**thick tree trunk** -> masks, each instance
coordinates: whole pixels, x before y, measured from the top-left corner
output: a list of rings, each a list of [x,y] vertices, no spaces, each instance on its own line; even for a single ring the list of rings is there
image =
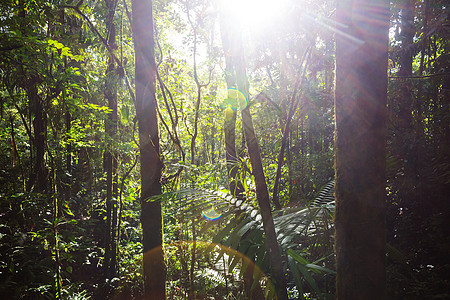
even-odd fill
[[[399,88],[398,99],[399,112],[398,115],[398,132],[395,136],[395,148],[394,152],[403,166],[403,170],[402,185],[405,187],[399,191],[401,200],[401,206],[411,209],[417,199],[418,184],[415,164],[417,164],[416,157],[414,153],[417,146],[417,141],[415,141],[415,129],[413,117],[413,104],[415,101],[412,80],[408,78],[398,79]],[[399,76],[412,76],[414,45],[413,39],[415,34],[414,19],[414,1],[410,0],[403,0],[401,4],[402,5],[401,26],[401,33],[400,38],[402,42],[399,58],[400,66],[398,73]]]
[[[415,34],[414,17],[414,0],[403,0],[402,4],[401,29],[401,38],[402,44],[400,56],[400,69],[398,75],[401,76],[412,76],[412,67],[414,48],[414,43],[413,39]]]
[[[414,21],[413,4],[413,0],[404,0],[402,4],[401,33],[402,48],[399,59],[400,63],[400,68],[398,74],[400,76],[412,76],[412,69],[414,45],[413,39],[415,34]],[[405,138],[411,129],[412,121],[412,99],[414,95],[412,91],[412,84],[411,79],[400,79],[399,108],[399,113],[398,118],[400,134],[402,140],[399,148],[401,149],[404,160],[410,161],[408,158],[408,150],[409,146]],[[409,169],[406,166],[405,169]]]
[[[152,0],[132,0],[133,29],[135,56],[136,111],[139,127],[140,157],[141,169],[141,221],[143,233],[143,245],[144,295],[145,299],[165,299],[165,290],[166,268],[162,243],[162,218],[160,201],[149,201],[150,196],[161,194],[161,182],[162,163],[160,156],[159,134],[157,116],[157,104],[155,96],[155,83],[156,69],[154,49],[155,44],[153,30]]]
[[[424,139],[424,130],[423,119],[422,104],[423,90],[422,92],[423,85],[419,85],[418,88],[417,95],[415,103],[415,107],[417,111],[416,132],[416,141],[418,141],[418,145],[415,150],[416,167],[415,174],[417,173],[418,181],[421,181],[423,169],[422,171],[422,150],[420,145]],[[420,45],[420,53],[419,76],[423,76],[424,66],[424,60],[428,37],[427,38],[428,30],[428,0],[424,0],[423,5],[423,20],[422,41]],[[419,185],[419,196],[422,192],[421,189],[421,185]]]
[[[335,142],[336,154],[335,168],[336,184],[336,210],[335,214],[337,269],[337,299],[386,299],[385,250],[385,179],[386,131],[387,67],[389,15],[389,2],[385,0],[339,0],[337,8],[337,22],[342,30],[336,34],[336,81],[335,104],[336,130]]]

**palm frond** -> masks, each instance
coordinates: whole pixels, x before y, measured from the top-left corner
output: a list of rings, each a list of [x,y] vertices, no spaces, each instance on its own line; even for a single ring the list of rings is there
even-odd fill
[[[222,247],[216,258],[217,263],[224,255],[228,256],[227,262],[230,273],[237,266],[242,259],[243,254],[252,259],[263,272],[269,272],[267,253],[264,244],[264,236],[261,216],[259,210],[248,203],[220,191],[196,188],[191,188],[168,193],[150,198],[148,201],[169,201],[173,204],[179,206],[182,212],[188,216],[196,217],[206,210],[213,209],[222,216],[224,227],[213,236],[211,245],[205,251],[211,252],[217,243],[238,251],[231,252]],[[312,237],[318,236],[320,232],[328,231],[328,236],[332,235],[330,231],[332,224],[331,220],[334,210],[334,180],[324,186],[319,192],[316,198],[306,207],[290,208],[276,211],[273,218],[279,244],[283,252],[287,254],[287,266],[290,270],[298,290],[303,292],[303,285],[307,284],[321,299],[320,293],[310,272],[317,273],[323,272],[328,273],[334,273],[323,266],[309,262],[300,254]],[[199,222],[204,222],[200,233],[206,233],[208,228],[216,223],[199,218]],[[243,263],[241,267],[241,273],[245,271],[247,264]],[[269,294],[273,293],[269,283],[266,292]]]
[[[322,188],[319,192],[316,198],[312,201],[311,206],[313,207],[317,207],[330,206],[334,208],[334,200],[335,202],[334,194],[335,180],[332,180],[324,186]]]

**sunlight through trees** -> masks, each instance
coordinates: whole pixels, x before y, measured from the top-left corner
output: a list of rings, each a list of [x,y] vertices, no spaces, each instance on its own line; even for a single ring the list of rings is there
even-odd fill
[[[100,0],[5,0],[0,3],[0,299],[376,299],[417,299],[448,298],[449,207],[450,133],[449,9],[445,0],[355,1],[257,0]]]

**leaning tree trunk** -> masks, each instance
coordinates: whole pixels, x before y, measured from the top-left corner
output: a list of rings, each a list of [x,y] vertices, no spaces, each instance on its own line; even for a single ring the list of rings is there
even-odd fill
[[[157,116],[157,104],[155,96],[155,87],[156,69],[154,47],[155,45],[153,31],[152,0],[132,0],[133,29],[135,56],[136,111],[139,128],[141,175],[141,221],[143,232],[143,249],[144,295],[145,299],[165,299],[165,290],[166,268],[162,243],[162,218],[160,201],[149,201],[150,196],[161,194],[161,180],[162,164],[160,157],[159,134]]]
[[[385,250],[385,192],[386,118],[388,39],[389,17],[389,2],[385,0],[339,0],[336,13],[339,32],[336,35],[336,80],[335,103],[336,132],[335,141],[336,210],[335,214],[337,269],[337,299],[386,299]]]
[[[248,153],[255,180],[257,200],[260,208],[266,240],[266,242],[272,274],[278,300],[287,299],[287,287],[286,278],[283,269],[283,265],[279,246],[277,240],[271,209],[269,195],[262,164],[259,145],[256,137],[250,112],[249,106],[245,104],[245,107],[241,107],[242,111],[242,121],[244,129],[245,139],[247,145]],[[242,41],[239,30],[232,18],[227,14],[226,22],[222,22],[221,26],[228,26],[225,30],[231,32],[229,41],[224,43],[224,49],[231,61],[233,68],[231,75],[235,76],[235,86],[244,96],[247,102],[249,98],[249,87],[246,73]]]
[[[236,108],[226,107],[224,114],[224,127],[225,151],[230,193],[239,199],[243,200],[245,190],[239,175],[239,171],[238,160],[236,150],[236,121],[237,117]],[[221,35],[225,58],[226,68],[226,76],[227,88],[230,89],[237,86],[238,74],[236,74],[236,69],[239,59],[243,52],[239,52],[241,40],[236,38],[237,32],[236,23],[229,22],[230,18],[221,14]],[[260,299],[264,298],[264,292],[259,284],[254,284],[254,280],[253,276],[256,265],[252,262],[247,265],[243,275],[245,293],[248,299]],[[245,258],[242,258],[242,265],[245,265]]]
[[[271,209],[269,195],[263,169],[259,146],[255,133],[249,107],[247,106],[242,112],[242,118],[249,157],[255,180],[257,200],[261,211],[264,232],[266,236],[266,243],[269,254],[269,258],[271,269],[278,300],[287,299],[287,287],[286,278],[284,272],[280,249],[277,240]],[[248,96],[248,86],[246,95]]]

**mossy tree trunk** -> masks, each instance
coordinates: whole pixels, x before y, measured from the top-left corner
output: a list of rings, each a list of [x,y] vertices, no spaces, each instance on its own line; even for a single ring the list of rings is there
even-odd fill
[[[156,66],[155,62],[152,5],[152,0],[132,0],[133,31],[135,56],[136,111],[139,128],[141,188],[141,222],[143,233],[143,262],[144,284],[144,299],[165,299],[165,290],[166,268],[162,243],[162,218],[160,201],[149,201],[150,196],[161,194],[161,184],[162,162],[160,158],[160,150],[157,114],[157,105],[155,93]]]
[[[335,104],[336,130],[335,142],[336,210],[335,214],[337,269],[337,299],[386,299],[385,250],[385,188],[386,124],[387,77],[389,11],[389,2],[385,0],[339,0],[336,11],[338,30],[336,37],[336,81]]]

